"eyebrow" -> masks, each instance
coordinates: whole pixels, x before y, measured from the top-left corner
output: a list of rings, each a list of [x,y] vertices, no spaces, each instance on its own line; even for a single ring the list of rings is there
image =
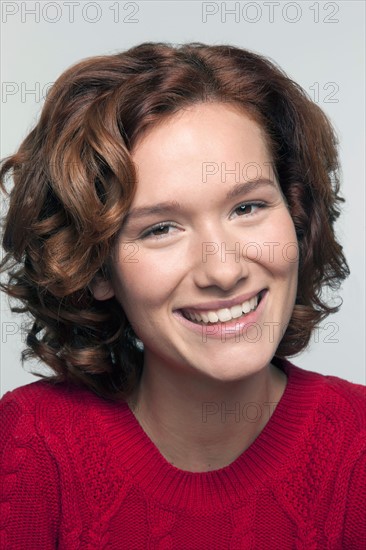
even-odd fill
[[[182,210],[182,206],[176,201],[164,201],[166,202],[161,202],[154,205],[135,208],[129,211],[126,215],[124,219],[123,225],[134,219],[146,217],[155,214],[163,215]],[[273,187],[277,190],[277,186],[275,182],[266,178],[258,178],[260,179],[250,180],[243,183],[239,183],[229,190],[226,196],[226,200],[233,199],[240,195],[241,196],[248,194],[252,191],[260,187],[269,186]]]

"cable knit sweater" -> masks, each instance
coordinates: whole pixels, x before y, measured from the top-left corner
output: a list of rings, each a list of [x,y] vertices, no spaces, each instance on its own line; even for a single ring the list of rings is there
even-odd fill
[[[145,432],[126,403],[114,403],[103,399],[88,390],[40,380],[6,393],[0,401],[1,415],[0,461],[1,469],[1,498],[0,545],[1,550],[95,549],[122,550],[213,550],[238,549],[366,550],[366,387],[334,377],[304,370],[285,360],[276,360],[276,364],[286,372],[288,379],[285,391],[265,427],[249,448],[228,466],[209,472],[189,472],[177,468],[166,460]]]

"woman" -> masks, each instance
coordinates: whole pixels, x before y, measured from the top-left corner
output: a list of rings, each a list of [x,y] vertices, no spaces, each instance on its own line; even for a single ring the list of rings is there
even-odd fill
[[[4,494],[2,532],[4,548],[156,548],[202,549],[245,548],[362,549],[366,543],[364,514],[366,441],[365,387],[341,379],[301,369],[286,359],[306,348],[315,325],[339,307],[330,307],[319,293],[323,287],[337,288],[350,272],[333,228],[340,211],[337,140],[327,116],[277,66],[257,54],[227,45],[143,43],[120,54],[88,58],[65,71],[48,94],[39,122],[14,155],[2,161],[1,180],[12,169],[14,182],[5,228],[3,270],[9,269],[10,280],[2,289],[21,301],[34,318],[23,357],[37,356],[52,368],[54,374],[3,395],[2,462]]]

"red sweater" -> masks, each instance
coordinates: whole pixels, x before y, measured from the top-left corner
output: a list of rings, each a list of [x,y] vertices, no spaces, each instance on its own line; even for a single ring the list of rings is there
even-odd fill
[[[144,431],[126,403],[111,403],[86,390],[40,380],[6,393],[0,401],[2,415],[0,444],[1,492],[0,548],[16,550],[80,549],[137,550],[222,550],[229,549],[366,550],[366,387],[332,376],[326,376],[299,368],[287,361],[276,361],[289,377],[286,389],[271,418],[251,446],[228,466],[211,472],[189,472],[178,469],[166,460]]]

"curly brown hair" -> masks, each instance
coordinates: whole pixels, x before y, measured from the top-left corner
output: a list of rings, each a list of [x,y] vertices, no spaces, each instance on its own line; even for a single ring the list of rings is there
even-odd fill
[[[253,52],[229,45],[208,45],[198,42],[178,44],[145,42],[120,53],[87,58],[67,69],[55,82],[48,94],[38,123],[21,144],[17,152],[1,161],[0,186],[6,194],[5,177],[11,170],[13,183],[4,229],[3,246],[6,252],[0,270],[8,272],[8,283],[0,286],[8,295],[19,300],[23,307],[11,307],[12,311],[29,313],[31,317],[22,363],[27,357],[38,357],[52,368],[53,375],[33,374],[54,383],[66,381],[85,386],[106,399],[126,400],[136,388],[142,372],[144,354],[120,305],[114,297],[105,301],[96,301],[88,286],[96,276],[108,277],[108,262],[122,222],[133,200],[137,177],[130,150],[145,131],[186,106],[207,101],[224,101],[241,106],[260,123],[269,144],[275,171],[294,223],[299,245],[299,276],[296,300],[291,319],[276,352],[277,357],[295,356],[307,346],[315,326],[341,306],[328,306],[321,294],[325,286],[335,290],[349,274],[348,266],[334,232],[334,223],[340,214],[339,169],[336,134],[327,116],[274,62]]]

